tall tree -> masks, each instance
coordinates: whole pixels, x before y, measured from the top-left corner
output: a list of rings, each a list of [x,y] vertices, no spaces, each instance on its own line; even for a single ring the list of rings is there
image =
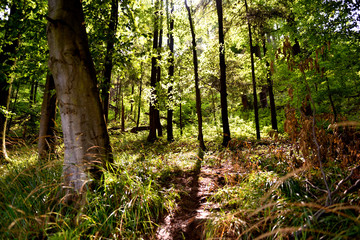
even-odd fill
[[[49,49],[49,66],[53,75],[59,104],[65,148],[64,153],[63,176],[63,181],[64,190],[67,194],[66,201],[74,204],[78,207],[84,204],[86,187],[89,180],[89,173],[98,180],[101,174],[99,167],[104,166],[106,162],[112,160],[110,144],[102,107],[100,101],[95,70],[89,49],[87,36],[85,28],[82,5],[80,0],[48,0],[49,11],[47,19],[49,20],[47,33]]]
[[[276,109],[275,102],[273,87],[273,81],[271,77],[272,72],[271,74],[270,64],[267,60],[266,62],[267,72],[266,77],[267,81],[267,85],[269,96],[270,107],[271,115],[271,119],[272,129],[274,130],[278,130],[277,121]],[[266,55],[267,51],[266,44],[266,40],[264,35],[263,38],[263,48],[264,56]]]
[[[260,139],[260,130],[259,121],[258,108],[258,104],[256,88],[256,82],[254,64],[254,56],[252,36],[250,20],[249,19],[247,15],[247,19],[249,38],[250,51],[251,61],[252,81],[253,88],[254,104],[255,119],[256,127],[256,133],[257,139]],[[245,0],[246,15],[247,14],[248,16],[248,8],[247,1]]]
[[[199,85],[198,66],[197,48],[196,41],[195,31],[190,8],[187,4],[187,0],[185,0],[185,4],[188,14],[189,21],[192,39],[192,48],[193,56],[194,74],[195,82],[196,102],[196,106],[198,122],[198,136],[199,144],[201,149],[204,150],[206,149],[204,142],[202,128],[202,118],[201,101],[201,97]]]
[[[160,7],[159,12],[160,10],[160,16],[158,24],[159,32],[158,46],[157,53],[158,54],[157,59],[157,66],[156,71],[157,75],[156,80],[156,87],[160,87],[161,77],[161,68],[160,63],[162,58],[161,55],[162,50],[163,30],[163,11],[162,13],[163,6],[163,2],[164,1],[160,0]],[[158,106],[155,109],[155,114],[156,128],[158,133],[158,137],[163,135],[162,131],[162,127],[160,119],[160,108],[159,110],[157,91],[156,92],[155,104]]]
[[[173,19],[174,5],[173,0],[171,0],[170,6],[171,10],[171,12],[167,9],[168,17],[168,46],[170,51],[169,55],[169,73],[170,85],[168,89],[169,107],[168,105],[167,116],[167,139],[170,143],[174,140],[173,131],[173,123],[172,125],[173,117],[172,101],[173,95],[173,91],[174,63],[174,38],[173,34],[174,26],[174,17]],[[168,9],[168,0],[167,1],[167,7]]]
[[[231,140],[229,124],[228,117],[227,93],[226,84],[226,74],[225,51],[224,34],[223,27],[223,17],[222,0],[216,0],[216,6],[218,18],[219,31],[219,45],[220,67],[220,82],[221,112],[222,116],[223,136],[223,140],[222,144],[223,146],[227,146],[229,141]]]
[[[104,112],[106,122],[108,121],[109,103],[109,94],[111,83],[111,76],[113,65],[113,61],[114,45],[116,37],[116,32],[118,20],[118,0],[112,0],[111,3],[111,14],[109,24],[109,29],[108,29],[106,45],[107,45],[106,50],[104,69],[104,82],[102,83],[102,87],[101,91],[102,101]]]
[[[155,54],[152,56],[151,63],[151,77],[150,81],[151,91],[150,103],[149,114],[149,128],[150,126],[149,134],[147,140],[147,141],[152,142],[153,142],[157,139],[156,132],[156,104],[155,106],[156,98],[156,93],[157,71],[157,67],[156,65],[157,61],[157,57]],[[153,36],[153,50],[156,54],[158,49],[159,27],[159,10],[160,0],[156,0],[155,5],[154,23]]]
[[[41,112],[40,125],[39,134],[38,149],[38,153],[39,159],[45,159],[48,153],[53,151],[54,139],[55,116],[56,112],[56,103],[57,97],[56,99],[54,80],[52,75],[48,74],[46,81]]]

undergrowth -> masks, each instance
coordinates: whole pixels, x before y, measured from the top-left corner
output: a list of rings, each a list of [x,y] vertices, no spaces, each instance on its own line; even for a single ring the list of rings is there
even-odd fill
[[[105,172],[103,180],[98,189],[88,192],[86,206],[78,212],[63,203],[61,188],[62,176],[62,164],[61,157],[54,156],[43,162],[37,161],[35,147],[31,145],[21,145],[15,151],[11,151],[13,163],[1,167],[0,188],[0,239],[148,239],[154,237],[159,223],[164,215],[175,210],[177,201],[183,196],[182,189],[169,185],[171,179],[195,168],[198,160],[198,144],[192,128],[184,130],[183,137],[176,133],[177,139],[172,144],[161,138],[153,144],[146,143],[146,132],[133,133],[110,132],[115,160],[111,171]],[[204,155],[203,166],[221,166],[226,163],[236,170],[236,174],[225,176],[224,185],[217,188],[206,200],[215,206],[204,228],[204,239],[220,238],[241,239],[321,239],[355,239],[360,237],[359,203],[360,199],[358,190],[346,195],[342,194],[351,183],[345,183],[333,198],[338,201],[328,207],[324,205],[326,197],[319,167],[309,165],[302,153],[295,150],[286,137],[279,135],[259,141],[248,135],[248,128],[238,119],[232,119],[239,127],[228,148],[221,148],[218,130],[205,125],[209,130],[205,138],[208,150]],[[324,167],[333,190],[347,176],[350,170],[330,160]]]

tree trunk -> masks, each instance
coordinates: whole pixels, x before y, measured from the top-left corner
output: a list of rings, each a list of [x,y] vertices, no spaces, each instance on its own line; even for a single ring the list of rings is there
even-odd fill
[[[142,87],[143,71],[143,63],[141,63],[141,75],[140,79],[139,92],[138,107],[138,111],[136,125],[137,129],[139,126],[140,119],[141,109],[142,91]]]
[[[9,18],[4,27],[5,29],[4,41],[6,44],[2,47],[2,51],[0,53],[0,134],[2,141],[1,153],[0,158],[4,158],[7,162],[9,159],[6,150],[6,135],[8,114],[10,99],[12,80],[10,76],[12,66],[14,66],[15,62],[14,58],[15,58],[16,51],[19,45],[19,33],[17,29],[13,29],[13,26],[18,26],[20,23],[23,16],[19,10],[15,1],[10,8],[10,13]]]
[[[40,127],[39,132],[38,151],[38,155],[40,160],[46,159],[48,153],[52,153],[54,150],[55,135],[54,132],[55,121],[56,109],[56,102],[57,100],[56,95],[54,92],[55,88],[53,76],[49,73],[46,80],[45,90],[44,93],[42,106],[41,110]]]
[[[224,38],[223,27],[223,19],[222,0],[216,0],[216,5],[218,17],[219,31],[219,42],[220,64],[220,83],[221,111],[222,115],[223,135],[223,140],[222,144],[223,146],[227,146],[229,141],[231,140],[230,133],[228,118],[227,94],[226,83],[226,75],[225,52]]]
[[[133,98],[135,89],[135,85],[134,83],[135,79],[132,80],[131,93],[130,108],[130,116],[132,116],[133,115],[134,105],[133,107],[134,101],[134,99]],[[136,118],[136,110],[134,113],[134,119]]]
[[[120,84],[120,94],[119,98],[121,95],[121,131],[124,132],[125,130],[125,116],[124,101],[124,96],[123,91],[124,93],[122,82]]]
[[[213,113],[213,120],[216,125],[216,110],[215,99],[215,95],[213,90],[211,89],[210,88],[212,102],[212,106],[213,110],[212,109]]]
[[[267,89],[266,87],[262,87],[262,89],[260,93],[259,94],[260,99],[261,107],[264,108],[268,107],[267,98]]]
[[[179,96],[180,94],[179,98],[180,102],[179,107],[179,120],[180,134],[182,137],[183,133],[183,125],[182,110],[182,91],[180,87],[179,89],[179,94],[180,92]],[[179,68],[179,76],[181,76],[181,68]]]
[[[157,75],[156,86],[158,87],[160,86],[161,78],[161,68],[160,64],[161,60],[162,39],[163,34],[162,23],[162,14],[161,12],[160,23],[159,39],[158,50],[158,58]],[[155,108],[156,127],[158,132],[158,136],[163,136],[162,129],[160,118],[160,112],[157,95],[156,97],[156,104],[158,105],[157,108]],[[160,11],[162,10],[161,8]]]
[[[4,122],[2,123],[3,125],[1,131],[2,129],[2,148],[1,148],[3,159],[4,157],[5,161],[9,161],[10,160],[7,153],[6,146],[6,135],[7,125],[8,117],[9,117],[7,113],[4,113]],[[12,86],[10,83],[7,95],[7,97],[5,105],[5,111],[8,111],[9,109],[10,97]]]
[[[272,129],[277,131],[278,130],[277,121],[276,111],[274,95],[273,88],[273,82],[271,78],[271,74],[270,65],[268,61],[266,61],[267,73],[267,77],[266,75],[267,81],[267,85],[269,97],[270,106],[271,116]],[[267,52],[265,38],[265,34],[263,37],[263,46],[264,56],[265,56]]]
[[[156,132],[156,108],[155,104],[156,96],[156,89],[157,69],[156,64],[157,60],[157,56],[152,55],[151,76],[150,82],[151,90],[150,104],[149,111],[149,124],[150,128],[149,133],[147,140],[149,142],[153,142],[157,139]],[[159,0],[156,0],[155,5],[154,27],[153,42],[153,52],[157,52],[158,47],[159,25],[158,27],[159,17]]]
[[[188,5],[187,6],[187,1],[185,0],[185,4],[188,14],[189,21],[192,38],[192,46],[193,56],[194,72],[195,82],[196,102],[196,107],[198,122],[198,138],[200,147],[204,152],[206,149],[203,138],[202,125],[202,121],[201,100],[201,96],[199,87],[198,66],[197,50],[195,33],[191,13],[191,11]]]
[[[169,30],[168,39],[168,44],[170,52],[169,63],[169,72],[170,86],[168,89],[168,98],[169,104],[167,112],[167,140],[170,142],[174,141],[173,130],[173,111],[172,107],[173,107],[172,101],[173,97],[173,87],[172,85],[174,81],[173,82],[174,72],[174,36],[173,38],[174,21],[173,17],[174,7],[173,0],[171,0],[171,13],[170,11],[168,22],[169,20],[169,27],[168,32]]]
[[[109,93],[111,85],[111,75],[113,66],[113,62],[114,44],[116,37],[116,32],[118,20],[118,0],[112,0],[111,5],[111,14],[109,24],[109,28],[107,34],[107,40],[106,45],[107,43],[106,51],[104,69],[104,81],[102,84],[102,92],[101,90],[102,102],[104,111],[105,121],[108,122],[109,104]]]
[[[179,114],[179,118],[180,132],[181,137],[183,134],[183,125],[182,112],[182,108],[181,97],[180,95],[180,99]]]
[[[110,143],[102,108],[97,87],[96,73],[90,53],[88,43],[84,22],[85,22],[82,8],[81,1],[55,0],[48,0],[49,8],[47,35],[49,47],[49,66],[54,78],[55,86],[59,103],[64,142],[63,188],[66,194],[65,202],[74,204],[76,209],[80,207],[85,203],[85,192],[90,179],[88,173],[91,173],[96,180],[100,180],[102,173],[99,168],[104,167],[106,162],[112,162],[112,157]]]
[[[254,65],[254,55],[252,47],[252,38],[251,27],[249,19],[247,19],[248,25],[249,38],[250,48],[251,63],[252,75],[253,92],[254,100],[254,109],[255,115],[256,131],[256,135],[257,139],[260,139],[260,130],[259,121],[258,108],[258,104],[256,88],[256,83]],[[245,0],[246,13],[248,13],[248,8],[247,1]]]
[[[15,95],[15,96],[10,97],[14,100],[11,102],[11,106],[9,107],[10,111],[12,111],[13,112],[17,103],[19,92],[20,86],[20,82],[17,82],[16,86]],[[8,120],[6,133],[8,133],[10,129],[10,127],[12,124],[13,115],[12,114],[9,120]]]

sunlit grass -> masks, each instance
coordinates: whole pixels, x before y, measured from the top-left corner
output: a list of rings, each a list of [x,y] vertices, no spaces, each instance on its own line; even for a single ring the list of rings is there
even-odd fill
[[[152,144],[146,142],[147,132],[131,133],[127,132],[113,131],[111,135],[114,157],[113,170],[105,172],[103,181],[99,188],[88,192],[86,206],[81,212],[73,211],[62,203],[61,186],[62,159],[54,157],[42,162],[37,161],[36,146],[23,145],[11,150],[12,163],[2,166],[1,173],[0,200],[0,239],[77,239],[81,238],[94,239],[136,239],[153,237],[160,220],[165,214],[175,211],[177,203],[184,193],[184,190],[171,184],[171,180],[185,172],[195,169],[199,157],[196,126],[185,128],[182,136],[177,128],[174,133],[176,142],[168,143],[165,135]],[[254,124],[239,118],[231,118],[233,140],[229,148],[221,147],[222,128],[204,123],[205,139],[208,151],[204,153],[202,166],[218,167],[225,163],[235,165],[239,176],[230,180],[225,174],[225,186],[217,188],[207,200],[217,205],[205,226],[204,235],[207,239],[218,238],[251,239],[255,238],[284,239],[299,231],[299,239],[324,236],[337,239],[356,238],[360,234],[359,219],[359,196],[349,195],[353,205],[346,203],[326,208],[320,205],[323,194],[305,187],[304,180],[308,177],[318,178],[316,168],[308,171],[297,168],[289,154],[290,147],[286,145],[270,145],[269,140],[260,142],[254,139]],[[318,210],[324,210],[325,214],[317,221],[310,220]],[[334,178],[341,173],[331,165]],[[264,126],[263,131],[269,131]]]

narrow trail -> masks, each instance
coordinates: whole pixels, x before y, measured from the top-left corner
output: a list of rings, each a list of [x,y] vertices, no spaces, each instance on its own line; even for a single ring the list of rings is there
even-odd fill
[[[217,179],[216,169],[205,166],[201,167],[201,163],[199,160],[194,170],[186,172],[182,172],[181,174],[170,181],[177,189],[182,189],[186,190],[181,195],[181,199],[179,200],[177,208],[174,213],[170,213],[164,218],[159,227],[156,234],[156,239],[163,240],[181,240],[185,239],[194,240],[198,240],[203,239],[203,227],[205,223],[209,218],[210,214],[210,209],[216,207],[207,203],[207,199],[218,186]]]

